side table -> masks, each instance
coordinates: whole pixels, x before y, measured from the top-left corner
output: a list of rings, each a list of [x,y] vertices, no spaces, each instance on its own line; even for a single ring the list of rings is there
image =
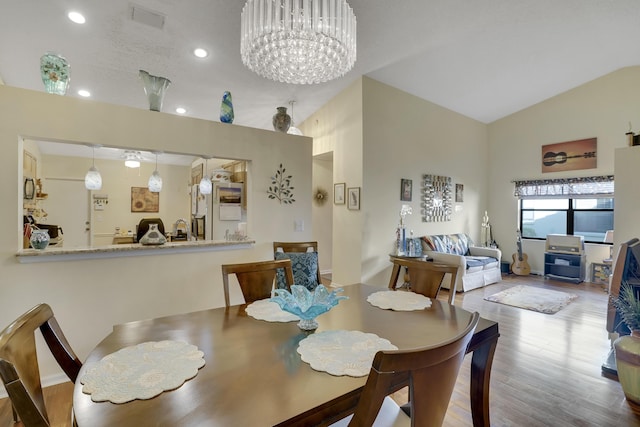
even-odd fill
[[[591,273],[590,277],[592,283],[598,284],[609,285],[609,278],[612,272],[612,264],[608,263],[604,263],[591,262]]]

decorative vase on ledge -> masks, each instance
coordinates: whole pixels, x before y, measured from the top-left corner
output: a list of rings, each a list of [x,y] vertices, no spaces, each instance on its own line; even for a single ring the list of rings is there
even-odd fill
[[[49,245],[50,239],[48,232],[48,230],[33,230],[30,239],[30,243],[33,249],[43,250]]]
[[[220,122],[225,123],[232,124],[234,119],[234,113],[231,93],[229,91],[225,91],[223,95],[220,110]]]
[[[163,77],[154,76],[143,70],[139,70],[139,78],[143,81],[145,94],[147,95],[151,111],[156,111],[160,112],[162,108],[163,100],[166,90],[171,83],[171,81]]]
[[[65,95],[70,81],[70,68],[69,64],[65,58],[55,53],[45,53],[40,60],[40,68],[42,80],[44,84],[46,92],[61,95]]]
[[[272,122],[274,130],[285,133],[289,130],[291,123],[291,117],[287,113],[287,107],[277,107],[277,113],[273,117]]]

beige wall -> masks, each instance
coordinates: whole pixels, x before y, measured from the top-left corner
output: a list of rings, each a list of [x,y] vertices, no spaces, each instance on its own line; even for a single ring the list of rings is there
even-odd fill
[[[333,183],[346,183],[347,187],[355,187],[362,186],[362,80],[359,79],[325,105],[301,124],[300,128],[304,134],[314,138],[314,156],[333,151]],[[332,236],[333,246],[331,267],[333,280],[336,284],[345,285],[361,282],[361,265],[360,260],[362,236],[362,211],[349,211],[345,205],[333,205],[332,218]],[[329,192],[333,202],[333,187]]]
[[[488,146],[486,125],[366,77],[360,79],[306,120],[301,127],[305,134],[314,137],[314,155],[333,150],[334,182],[345,182],[348,187],[361,187],[361,211],[351,211],[344,205],[334,205],[333,222],[333,280],[342,285],[360,281],[386,287],[390,273],[388,255],[392,249],[401,206],[400,195],[400,178],[413,179],[413,215],[407,217],[407,227],[414,230],[415,235],[466,232],[478,241],[481,218],[486,205]],[[423,174],[438,174],[452,177],[454,183],[464,184],[464,202],[457,204],[451,222],[423,223],[420,212],[420,182]]]
[[[637,185],[634,194],[618,192],[618,175],[630,173],[624,166],[631,166],[621,162],[622,168],[614,168],[614,150],[626,146],[625,134],[631,121],[635,132],[640,132],[640,118],[638,104],[640,97],[640,67],[630,67],[616,71],[507,117],[489,125],[490,151],[488,166],[490,173],[490,213],[494,227],[494,235],[507,257],[516,251],[516,237],[518,206],[512,181],[518,179],[534,179],[615,174],[616,180],[615,241],[620,242],[640,234],[640,230],[637,225],[631,227],[618,223],[620,216],[618,210],[625,206],[621,198],[632,197],[637,198]],[[541,174],[541,145],[592,137],[597,137],[597,168],[593,169]],[[544,241],[530,241],[523,242],[523,251],[527,253],[533,271],[542,273],[544,269]],[[587,262],[600,261],[608,256],[609,248],[602,245],[587,245]]]
[[[0,86],[0,232],[3,237],[0,241],[0,325],[7,325],[20,314],[40,302],[49,302],[81,359],[118,323],[224,305],[220,264],[271,259],[273,240],[310,240],[310,226],[303,232],[294,232],[295,219],[311,225],[312,165],[312,139],[244,127],[104,104],[80,99]],[[257,241],[251,249],[214,251],[28,264],[19,264],[15,256],[20,247],[22,223],[21,194],[22,143],[20,136],[123,147],[136,147],[148,151],[155,150],[250,160],[248,234]],[[281,162],[293,177],[295,204],[284,205],[267,198],[266,191]],[[52,358],[43,351],[41,368],[45,378],[61,373]],[[240,290],[233,287],[232,303],[241,302]]]

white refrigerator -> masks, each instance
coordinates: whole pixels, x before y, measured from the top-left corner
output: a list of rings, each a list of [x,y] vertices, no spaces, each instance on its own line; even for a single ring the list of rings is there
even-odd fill
[[[243,187],[243,183],[213,182],[212,194],[206,195],[200,194],[198,185],[192,185],[192,215],[199,225],[204,221],[205,234],[205,238],[211,240],[225,240],[228,236],[240,230],[244,230],[246,222],[246,210],[242,208]]]

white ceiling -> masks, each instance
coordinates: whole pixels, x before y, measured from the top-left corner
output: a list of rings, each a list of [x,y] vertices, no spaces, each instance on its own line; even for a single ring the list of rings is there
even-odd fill
[[[162,111],[174,114],[177,106],[186,107],[189,116],[218,121],[221,96],[225,90],[231,91],[235,110],[234,124],[269,129],[276,108],[295,98],[294,120],[300,122],[363,74],[485,123],[489,123],[622,67],[640,64],[640,0],[348,0],[358,19],[358,56],[355,68],[344,77],[324,84],[308,86],[288,85],[265,80],[244,67],[239,56],[240,16],[245,0],[45,0],[5,1],[0,16],[0,76],[7,85],[43,91],[39,70],[39,57],[50,50],[66,56],[71,65],[71,86],[67,96],[76,96],[79,89],[89,89],[94,100],[145,109],[149,107],[138,74],[139,68],[171,80]],[[165,27],[161,30],[130,20],[132,3],[165,16]],[[66,12],[75,8],[87,17],[87,24],[77,25],[67,19]],[[200,60],[191,54],[195,47],[205,47],[211,54]]]

